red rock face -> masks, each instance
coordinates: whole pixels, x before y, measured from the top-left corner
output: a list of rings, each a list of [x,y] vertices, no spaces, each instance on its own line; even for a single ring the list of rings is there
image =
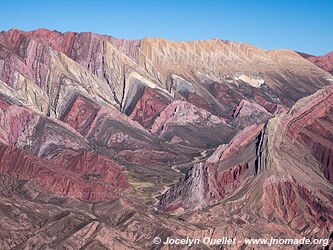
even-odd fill
[[[0,79],[1,80],[7,83],[12,87],[14,79],[14,74],[18,71],[27,78],[34,81],[37,85],[41,87],[45,81],[48,68],[49,60],[49,49],[48,47],[33,40],[25,35],[21,32],[16,30],[11,30],[0,37],[1,42],[0,49],[0,60],[3,61],[3,68],[2,73]]]
[[[66,123],[67,123],[82,135],[86,135],[87,134],[91,124],[95,118],[100,107],[92,102],[89,101],[80,96],[76,96],[74,101],[71,107],[63,116],[62,120]]]
[[[84,152],[78,153],[68,151],[70,152],[64,152],[55,159],[56,163],[59,164],[64,165],[65,168],[73,172],[80,174],[82,178],[91,181],[103,184],[104,183],[111,188],[114,187],[118,192],[128,187],[129,186],[127,180],[126,176],[122,172],[122,167],[118,164],[110,159],[106,157],[88,152]]]
[[[332,155],[333,143],[333,110],[331,106],[326,103],[333,103],[333,95],[332,88],[329,88],[326,92],[327,98],[320,101],[310,108],[309,104],[303,107],[304,111],[301,116],[299,113],[303,111],[302,108],[293,110],[298,116],[290,122],[291,124],[288,130],[295,143],[299,142],[307,148],[316,159],[320,162],[321,166],[320,170],[324,173],[325,177],[332,183],[333,169],[333,160]]]
[[[137,103],[129,116],[132,119],[138,122],[145,127],[148,128],[152,125],[154,121],[159,115],[162,110],[170,103],[170,99],[167,98],[153,90],[149,88],[145,88],[143,94]]]
[[[310,210],[311,218],[310,223],[319,227],[329,226],[333,221],[332,213],[330,212],[331,208],[324,205],[316,201],[315,197],[313,197],[308,190],[303,187],[295,185],[292,180],[286,180],[275,182],[275,180],[271,180],[266,182],[264,186],[264,211],[269,215],[274,211],[280,219],[291,223],[292,227],[300,227],[304,226],[304,222],[296,218],[303,213],[309,213]],[[299,204],[306,202],[308,205],[308,210],[304,210]]]
[[[9,144],[16,144],[21,134],[26,128],[31,120],[33,120],[38,116],[30,110],[26,108],[8,104],[5,100],[1,100],[1,109],[2,111],[0,115],[0,119],[2,124],[0,131],[0,138],[2,143]]]
[[[73,45],[74,38],[77,34],[74,32],[67,32],[63,34],[59,32],[56,32],[45,29],[40,29],[25,33],[30,37],[42,43],[46,44],[53,49],[57,51],[60,51],[67,55],[70,55],[71,49]]]
[[[230,188],[237,186],[237,182],[240,176],[244,173],[247,168],[248,170],[248,164],[246,163],[243,165],[237,165],[217,175],[218,191],[222,196],[223,198],[223,195],[227,194]]]
[[[1,172],[11,175],[20,179],[27,180],[33,179],[47,190],[56,193],[73,197],[92,201],[97,200],[114,199],[118,197],[117,192],[128,188],[128,184],[126,178],[122,173],[122,168],[114,162],[104,157],[87,153],[64,153],[64,155],[58,157],[55,161],[51,160],[43,160],[34,156],[25,150],[21,150],[11,146],[0,145],[1,163]]]

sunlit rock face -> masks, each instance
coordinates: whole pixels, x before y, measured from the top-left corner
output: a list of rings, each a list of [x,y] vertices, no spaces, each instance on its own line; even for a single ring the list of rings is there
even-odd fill
[[[296,238],[328,238],[333,230],[332,196],[333,186],[333,101],[332,52],[320,58],[287,50],[266,51],[243,43],[237,43],[216,39],[201,41],[175,42],[159,39],[128,40],[90,33],[60,32],[40,29],[29,32],[11,30],[0,33],[0,209],[1,219],[0,240],[1,249],[81,249],[152,249],[158,247],[151,242],[154,237],[195,238],[206,236],[217,238],[228,236],[240,239],[255,237]],[[234,249],[250,249],[250,246],[237,244]],[[196,249],[216,249],[212,246],[198,245]]]

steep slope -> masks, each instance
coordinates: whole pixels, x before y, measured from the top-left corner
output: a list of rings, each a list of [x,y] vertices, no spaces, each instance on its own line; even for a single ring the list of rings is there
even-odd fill
[[[15,53],[27,54],[24,48],[28,48],[33,52],[32,48],[37,47],[41,51],[49,46],[54,50],[64,54],[84,67],[99,79],[97,84],[108,96],[107,100],[112,99],[114,105],[146,127],[150,126],[161,111],[173,99],[184,99],[197,106],[205,109],[215,115],[230,118],[234,109],[244,97],[257,103],[273,114],[278,104],[289,107],[300,98],[313,93],[320,88],[331,83],[332,76],[322,71],[293,51],[280,50],[274,51],[265,51],[246,44],[223,41],[218,39],[205,41],[173,42],[161,39],[148,39],[128,41],[107,36],[88,33],[62,33],[41,29],[30,32],[25,32],[14,30],[2,33],[0,40],[6,46],[11,43],[10,51],[19,51]],[[39,65],[38,72],[44,73],[36,81],[39,85],[45,74],[47,63]],[[2,81],[9,82],[9,74],[12,70],[9,62],[4,64],[7,72]],[[142,110],[149,111],[143,120]],[[152,103],[156,103],[156,108],[152,109]],[[31,40],[35,46],[29,45]],[[34,62],[33,58],[28,60]]]
[[[280,233],[286,236],[286,232],[281,231],[276,224],[281,224],[298,234],[317,234],[323,237],[329,234],[333,227],[332,193],[333,189],[331,177],[332,176],[333,122],[332,117],[333,87],[328,87],[311,96],[300,100],[288,113],[284,113],[270,120],[265,127],[254,125],[246,128],[235,136],[231,143],[221,146],[204,162],[196,163],[182,179],[162,196],[158,205],[161,210],[182,213],[188,210],[196,210],[200,208],[207,208],[200,213],[196,212],[184,217],[193,222],[204,220],[206,225],[211,223],[222,214],[228,210],[228,216],[234,219],[243,220],[241,228],[246,228],[251,224],[249,220],[244,218],[258,218],[259,222],[254,227],[260,227],[259,235],[265,235],[268,227],[274,227],[276,236]]]
[[[0,80],[19,92],[38,109],[49,116],[59,118],[64,111],[64,106],[71,97],[76,94],[80,94],[92,98],[98,103],[104,103],[116,105],[115,101],[112,97],[112,93],[106,83],[77,64],[64,55],[53,50],[44,44],[39,43],[27,36],[23,36],[20,32],[13,30],[7,33],[2,33],[0,37],[0,58],[2,67],[0,75]],[[39,104],[43,99],[45,103]]]
[[[128,164],[132,162],[136,164],[142,164],[146,162],[147,170],[149,165],[171,165],[189,160],[199,150],[175,145],[170,145],[146,131],[142,126],[111,106],[100,106],[83,96],[77,95],[67,104],[68,108],[60,120],[49,117],[25,106],[25,99],[10,87],[4,85],[4,90],[0,99],[0,142],[4,145],[0,157],[2,164],[1,173],[14,174],[17,178],[26,179],[42,179],[41,185],[48,190],[75,197],[91,200],[102,200],[116,197],[110,190],[115,188],[120,192],[128,187],[126,179],[126,174],[122,174],[122,164]],[[72,176],[78,184],[73,185],[73,181],[62,180]],[[99,190],[99,186],[105,188],[110,185],[113,187],[108,191]],[[84,185],[92,185],[92,191],[88,192]],[[135,175],[135,167],[131,166]],[[143,158],[140,162],[138,155]],[[20,156],[22,160],[18,160]],[[115,159],[118,163],[111,159]]]
[[[48,190],[53,192],[89,200],[110,199],[115,199],[118,195],[115,191],[125,190],[129,187],[126,176],[122,172],[122,167],[115,162],[102,156],[92,152],[92,145],[74,130],[64,124],[46,117],[42,114],[34,112],[18,103],[12,103],[10,97],[1,96],[0,100],[1,106],[1,113],[0,117],[1,125],[0,135],[1,145],[0,159],[1,173],[6,173],[25,180],[33,179],[37,181]]]

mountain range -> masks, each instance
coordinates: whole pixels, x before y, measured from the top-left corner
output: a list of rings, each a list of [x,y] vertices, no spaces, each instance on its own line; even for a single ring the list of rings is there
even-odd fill
[[[175,42],[157,38],[129,40],[91,33],[60,32],[43,29],[28,32],[12,29],[0,33],[0,243],[3,249],[161,249],[163,245],[153,244],[153,238],[236,237],[240,240],[253,237],[270,238],[333,238],[333,52],[323,56],[314,56],[289,50],[263,50],[247,44],[216,39],[184,42]],[[237,243],[232,249],[251,249],[258,247]],[[190,249],[217,249],[219,246],[197,245]],[[320,246],[300,245],[297,249],[312,249]]]

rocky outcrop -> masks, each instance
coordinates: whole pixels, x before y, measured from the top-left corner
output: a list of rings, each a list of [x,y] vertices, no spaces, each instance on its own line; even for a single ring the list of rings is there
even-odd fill
[[[270,118],[272,118],[272,114],[271,114],[264,108],[259,105],[260,104],[250,102],[246,100],[242,100],[236,108],[233,114],[234,120],[233,118],[232,123],[238,128],[243,129],[251,125],[264,123],[266,121]]]

